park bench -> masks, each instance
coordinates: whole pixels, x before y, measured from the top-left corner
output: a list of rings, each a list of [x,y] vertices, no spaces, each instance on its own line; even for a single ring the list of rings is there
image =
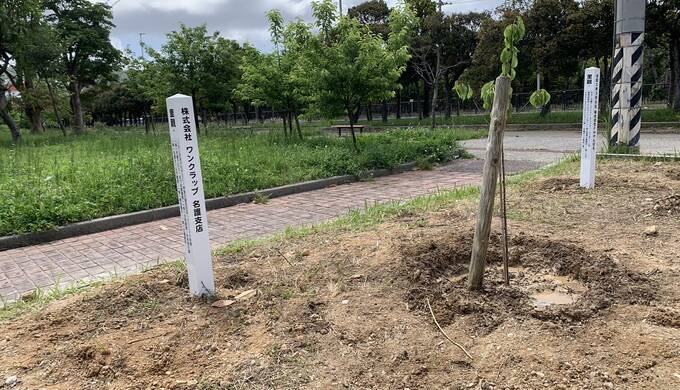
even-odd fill
[[[336,125],[332,126],[333,129],[337,129],[338,133],[338,136],[341,137],[342,135],[342,131],[344,130],[351,131],[351,126],[349,125]],[[364,125],[355,125],[353,126],[355,130],[358,129],[360,133],[363,133]]]

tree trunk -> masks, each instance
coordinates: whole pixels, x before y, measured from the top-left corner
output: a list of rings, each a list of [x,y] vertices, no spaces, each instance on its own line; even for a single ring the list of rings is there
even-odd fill
[[[66,135],[66,130],[62,121],[61,118],[58,107],[58,104],[55,97],[50,81],[47,79],[45,79],[48,90],[48,94],[49,94],[55,116],[56,121],[58,126],[62,132],[65,137]]]
[[[31,98],[29,100],[29,104],[26,105],[25,109],[25,113],[31,125],[31,133],[37,134],[45,131],[42,121],[42,114],[43,108],[38,104],[34,104],[37,99],[37,91],[34,84],[32,79],[26,78],[24,82],[26,89],[30,91]]]
[[[84,125],[82,107],[80,95],[81,93],[81,88],[79,82],[75,81],[70,83],[71,95],[71,104],[73,111],[73,129],[75,134],[82,134],[84,131]]]
[[[680,111],[680,37],[674,36],[676,37],[671,37],[670,43],[671,59],[671,88],[670,105],[673,110]]]
[[[430,113],[430,102],[428,99],[430,96],[431,92],[431,88],[429,84],[423,81],[422,112],[422,116],[425,118],[429,117]]]
[[[366,112],[368,122],[373,120],[372,113],[372,105],[370,101],[366,106]]]
[[[42,122],[42,108],[36,107],[29,104],[26,107],[25,111],[31,125],[31,133],[38,134],[44,132],[44,128]]]
[[[437,80],[436,79],[433,85],[433,90],[431,108],[431,129],[435,129],[436,127],[436,104],[438,96],[439,81]]]
[[[296,111],[294,111],[293,115],[295,120],[296,128],[298,135],[301,140],[303,139],[303,133],[302,135],[301,127],[299,121],[298,112]]]
[[[358,105],[355,112],[353,114],[353,120],[355,124],[358,123],[360,117],[361,111],[361,107],[362,106]]]
[[[12,138],[15,143],[20,139],[21,135],[20,130],[8,111],[8,107],[9,103],[6,97],[4,90],[0,90],[0,116],[9,129],[12,136]]]
[[[383,100],[382,103],[382,121],[383,123],[387,123],[388,121],[389,110],[388,109],[388,102],[385,100]]]
[[[448,74],[447,73],[444,77],[444,82],[445,104],[445,116],[448,120],[452,115],[452,109],[451,94],[452,88],[450,84],[450,79]]]
[[[258,106],[256,109],[256,111],[257,121],[262,124],[263,122],[264,124],[264,119],[262,113],[262,108]]]
[[[423,104],[421,104],[421,86],[419,81],[416,86],[416,109],[418,112],[418,120],[422,120],[424,116],[423,113]]]
[[[355,121],[355,113],[352,112],[351,108],[348,107],[346,108],[350,124],[350,128],[351,132],[353,145],[356,152],[359,153],[359,149],[357,143],[354,127]],[[356,112],[360,111],[358,108]]]
[[[399,89],[396,94],[397,101],[396,105],[396,117],[397,119],[401,119],[401,114],[402,94],[401,89]]]
[[[288,116],[288,124],[289,134],[292,139],[293,131],[293,115],[291,110],[288,110],[287,114]]]
[[[493,106],[484,166],[479,208],[473,243],[472,253],[468,278],[468,288],[472,290],[480,290],[483,285],[483,279],[492,221],[497,180],[498,180],[504,129],[505,129],[509,100],[510,79],[505,76],[499,76],[496,80],[496,87]]]
[[[435,72],[432,86],[433,90],[432,92],[431,113],[431,128],[434,130],[436,127],[436,110],[439,87],[440,78],[439,78],[441,62],[440,59],[440,51],[438,47],[436,57]]]

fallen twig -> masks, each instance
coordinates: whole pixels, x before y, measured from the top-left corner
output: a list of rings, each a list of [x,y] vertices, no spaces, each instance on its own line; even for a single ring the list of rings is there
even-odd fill
[[[439,324],[434,314],[428,298],[426,298],[426,302],[434,322],[440,331],[445,337],[445,338],[459,348],[466,354],[468,358],[473,359],[471,355],[469,353],[462,345],[458,343],[453,340],[447,335]]]
[[[292,267],[293,265],[285,255],[279,248],[276,248],[276,250],[283,259]]]

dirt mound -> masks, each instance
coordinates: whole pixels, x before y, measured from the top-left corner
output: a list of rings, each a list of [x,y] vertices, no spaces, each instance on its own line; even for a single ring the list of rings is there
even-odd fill
[[[653,209],[660,214],[680,214],[680,194],[675,194],[659,199],[657,199],[654,203]]]
[[[676,328],[680,328],[680,311],[675,309],[669,308],[658,308],[651,314],[650,318],[652,322],[660,326]]]
[[[680,167],[674,167],[666,170],[665,175],[667,178],[680,181]]]
[[[469,292],[466,287],[466,278],[473,237],[472,230],[453,236],[442,236],[430,237],[420,242],[406,244],[402,247],[403,275],[411,281],[411,287],[405,295],[411,309],[424,310],[426,298],[431,301],[444,324],[449,324],[459,315],[476,315],[483,319],[484,326],[490,330],[509,316],[530,316],[544,320],[565,321],[579,321],[587,319],[615,303],[648,304],[654,297],[654,283],[646,277],[619,266],[605,254],[587,252],[575,244],[521,234],[511,237],[510,244],[511,285],[502,284],[500,236],[496,234],[491,237],[485,277],[485,293]],[[568,305],[557,304],[537,305],[537,297],[547,292],[572,297]]]

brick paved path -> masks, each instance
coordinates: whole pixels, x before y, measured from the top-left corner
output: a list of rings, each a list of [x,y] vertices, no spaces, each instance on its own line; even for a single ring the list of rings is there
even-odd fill
[[[137,272],[141,269],[165,261],[183,257],[183,242],[180,230],[180,221],[178,217],[53,242],[45,244],[0,252],[0,296],[10,300],[36,288],[49,289],[57,284],[70,285],[77,281],[103,279]],[[272,235],[283,230],[288,226],[311,225],[343,215],[351,209],[360,209],[375,202],[402,201],[412,197],[433,193],[440,189],[479,184],[482,164],[480,160],[465,160],[455,162],[431,171],[414,171],[381,178],[371,181],[355,183],[273,199],[263,205],[245,204],[209,212],[210,235],[213,249],[240,239],[250,239]],[[536,168],[536,163],[516,162],[508,167],[515,170]]]

